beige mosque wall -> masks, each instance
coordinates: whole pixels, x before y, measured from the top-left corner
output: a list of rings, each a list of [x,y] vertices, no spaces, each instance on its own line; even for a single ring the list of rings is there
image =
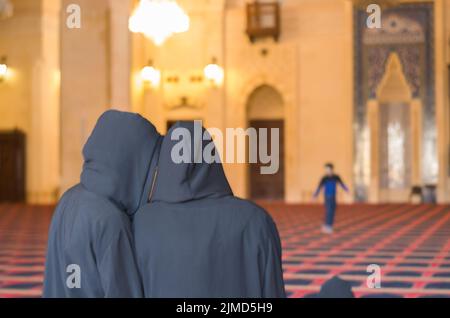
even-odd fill
[[[133,109],[142,112],[164,132],[167,120],[186,119],[203,119],[207,127],[227,128],[248,127],[247,101],[252,92],[261,85],[270,85],[280,93],[284,102],[284,114],[286,134],[286,177],[285,182],[286,200],[290,202],[309,202],[319,179],[323,173],[323,164],[328,161],[334,161],[339,172],[351,187],[352,181],[352,18],[351,4],[347,1],[325,0],[283,1],[282,36],[278,44],[268,38],[251,45],[245,33],[245,1],[226,1],[225,11],[220,1],[180,1],[191,17],[191,27],[188,32],[171,38],[161,47],[157,47],[139,35],[133,35],[132,90]],[[207,83],[197,84],[189,83],[189,76],[201,73],[204,66],[209,63],[212,57],[216,57],[219,63],[225,70],[225,83],[219,88],[210,88]],[[226,172],[235,193],[244,197],[248,196],[247,164],[225,164]],[[162,71],[162,85],[156,89],[143,87],[139,80],[139,72],[149,59]],[[179,83],[175,85],[165,82],[164,77],[179,76]],[[182,96],[188,97],[189,107],[178,107]]]
[[[46,202],[54,200],[56,189],[63,191],[78,182],[82,164],[81,149],[99,115],[111,107],[139,112],[154,122],[163,134],[166,130],[167,121],[183,119],[203,119],[206,127],[247,127],[249,117],[248,98],[260,85],[269,85],[282,95],[286,134],[286,200],[290,202],[309,202],[323,170],[323,162],[333,161],[344,180],[352,187],[353,170],[353,23],[351,2],[347,0],[284,0],[282,8],[282,35],[278,44],[269,39],[250,44],[245,34],[245,1],[179,0],[191,17],[191,28],[187,33],[173,36],[160,48],[141,36],[124,30],[129,12],[136,0],[76,0],[82,8],[82,29],[68,29],[62,21],[60,30],[56,26],[60,17],[65,18],[64,10],[72,1],[62,0],[62,14],[58,15],[58,0],[15,0],[15,17],[0,22],[0,55],[7,55],[11,72],[8,81],[0,85],[0,129],[23,128],[29,137],[28,152],[34,155],[28,159],[28,198],[30,202]],[[439,163],[439,201],[449,200],[448,156],[449,128],[447,66],[450,62],[448,43],[450,36],[450,1],[436,0],[436,93]],[[240,164],[226,164],[226,171],[236,195],[248,196],[248,166]],[[217,88],[206,82],[191,82],[191,78],[202,74],[203,68],[214,56],[225,71],[225,82]],[[162,82],[158,88],[147,87],[140,79],[139,71],[151,60],[162,73]],[[259,116],[271,118],[268,111],[262,109]],[[175,84],[165,80],[174,77],[179,81]],[[59,72],[61,77],[60,90],[58,78]],[[351,201],[349,197],[340,198]]]
[[[40,22],[40,4],[36,1],[30,0],[16,2],[15,13],[15,18],[1,21],[0,28],[0,56],[7,56],[7,62],[9,66],[9,72],[7,80],[0,84],[0,92],[1,96],[0,109],[1,113],[0,120],[0,125],[1,129],[12,129],[17,128],[28,131],[30,126],[30,121],[29,114],[31,99],[31,85],[32,67],[35,57],[35,52],[39,50],[40,46],[40,34],[39,30]],[[25,43],[29,46],[28,50],[22,49]]]
[[[318,178],[323,174],[323,164],[328,161],[334,162],[338,172],[352,190],[353,168],[353,134],[352,130],[353,106],[353,89],[352,10],[350,3],[345,1],[310,1],[301,8],[299,18],[300,24],[300,79],[298,84],[300,117],[299,127],[300,131],[300,175],[302,194],[302,201],[309,201],[313,190],[317,187]],[[341,199],[352,200],[348,196]]]
[[[131,53],[123,49],[118,53],[113,49],[108,54],[108,46],[117,47],[105,20],[94,19],[95,13],[105,16],[106,5],[113,6],[114,0],[108,4],[104,1],[86,1],[81,4],[89,9],[94,29],[85,30],[68,36],[83,44],[83,52],[68,54],[67,61],[62,66],[75,74],[67,78],[67,88],[77,87],[81,93],[73,98],[68,91],[62,99],[67,106],[63,117],[63,139],[72,137],[77,142],[66,146],[62,153],[63,188],[77,180],[81,163],[80,148],[97,115],[111,104],[121,108],[112,100],[131,100],[131,109],[141,113],[153,121],[161,132],[165,132],[167,121],[181,119],[203,119],[206,126],[219,128],[247,126],[247,100],[254,89],[263,84],[270,85],[282,94],[285,110],[288,152],[287,157],[286,199],[291,202],[308,202],[322,172],[322,163],[329,160],[334,161],[340,174],[351,186],[353,175],[353,27],[351,2],[347,0],[283,0],[283,32],[280,42],[276,44],[269,40],[250,45],[244,33],[245,28],[244,1],[179,1],[191,16],[191,29],[187,33],[170,38],[162,47],[157,47],[140,35],[131,34],[129,40],[121,34],[119,44],[131,41]],[[447,66],[450,61],[448,43],[450,36],[450,1],[436,0],[435,20],[436,32],[436,97],[440,172],[439,177],[439,201],[450,199],[448,192],[448,85]],[[214,55],[225,69],[226,77],[223,85],[216,88],[204,84],[191,84],[188,77],[198,75]],[[247,196],[246,165],[226,165],[226,172],[235,191],[240,196]],[[150,60],[163,72],[162,85],[157,89],[146,87],[140,81],[139,72]],[[118,61],[119,74],[126,71],[127,63],[131,64],[130,85],[123,85],[119,77],[110,76],[111,68],[107,59]],[[76,71],[90,76],[99,86],[94,95],[86,84],[78,83]],[[109,91],[114,87],[130,87],[129,98],[125,90],[112,97]],[[166,83],[163,78],[177,76],[180,82],[176,85]],[[82,60],[77,68],[73,67],[71,58]],[[186,97],[188,107],[180,107],[182,97]],[[123,23],[123,18],[117,17],[111,23]],[[131,55],[131,61],[117,56]],[[260,55],[264,48],[268,53],[266,57]],[[73,105],[85,105],[82,111]],[[68,124],[64,116],[73,119]]]
[[[288,6],[288,2],[283,8],[283,33],[279,43],[275,43],[270,39],[259,41],[251,45],[245,33],[245,8],[242,2],[236,2],[227,8],[226,21],[226,69],[227,75],[226,86],[227,106],[227,127],[248,127],[248,100],[254,90],[263,85],[268,85],[275,89],[281,96],[283,100],[286,135],[285,145],[286,149],[286,175],[285,182],[286,196],[293,202],[300,193],[296,193],[298,178],[298,171],[296,166],[298,145],[294,145],[298,139],[298,129],[293,128],[298,125],[298,96],[297,92],[298,70],[298,47],[296,39],[292,37],[291,29],[296,28],[295,20],[289,19],[285,14],[295,14]],[[227,165],[227,173],[231,184],[236,194],[244,197],[248,196],[248,182],[247,177],[248,165]]]
[[[57,192],[59,185],[59,144],[60,140],[59,127],[59,1],[43,0],[14,0],[13,4],[15,9],[14,17],[0,22],[0,56],[6,56],[10,70],[7,80],[0,84],[0,130],[9,130],[17,128],[24,131],[27,135],[26,146],[27,159],[26,166],[27,175],[26,184],[26,191],[27,201],[33,203],[44,203],[53,202],[57,197]]]
[[[300,155],[301,168],[300,175],[302,182],[300,186],[306,193],[305,201],[309,199],[312,191],[317,186],[318,178],[323,172],[323,164],[327,161],[333,161],[338,172],[352,190],[353,170],[353,65],[353,34],[352,5],[347,1],[310,1],[307,7],[302,8],[300,32],[300,80],[298,88],[300,92],[300,136],[301,140]],[[351,201],[350,196],[344,196],[345,201]]]
[[[75,68],[71,60],[61,67],[75,72],[73,76],[68,75],[67,87],[78,87],[83,94],[63,97],[63,107],[72,120],[69,127],[63,128],[63,135],[75,137],[76,144],[63,146],[62,156],[64,164],[62,171],[63,189],[77,180],[81,163],[80,149],[86,134],[94,123],[97,115],[106,108],[113,107],[127,109],[127,100],[131,100],[130,109],[141,113],[153,121],[161,132],[166,132],[167,121],[183,119],[203,119],[206,127],[246,127],[248,116],[246,107],[248,98],[257,87],[264,84],[270,85],[283,96],[286,124],[286,199],[290,202],[308,202],[322,172],[323,162],[333,161],[342,176],[351,187],[353,176],[353,27],[351,2],[347,0],[287,0],[283,2],[283,33],[279,44],[267,39],[250,46],[245,34],[245,20],[244,1],[179,1],[192,18],[189,32],[171,38],[161,47],[157,47],[140,35],[114,35],[112,30],[123,30],[124,18],[113,14],[123,10],[124,3],[117,12],[117,2],[111,1],[82,2],[83,8],[89,8],[88,24],[90,16],[97,29],[79,30],[78,42],[85,52],[67,53],[69,58],[84,57],[80,67]],[[447,40],[450,36],[448,1],[436,0],[436,97],[440,172],[439,181],[439,201],[448,199],[448,95],[447,63],[449,59]],[[213,88],[206,83],[191,83],[189,78],[201,74],[204,66],[209,63],[212,57],[216,57],[220,65],[224,67],[226,76],[224,85]],[[226,165],[227,174],[236,193],[241,196],[248,196],[247,165]],[[158,88],[145,87],[138,74],[150,59],[162,73],[163,80]],[[77,71],[95,79],[99,86],[94,97],[87,86],[69,82],[78,80]],[[123,84],[123,76],[130,64],[130,85]],[[71,105],[91,105],[82,111],[75,111]],[[178,84],[169,83],[164,79],[176,76]],[[94,18],[96,13],[105,16],[105,20]],[[129,40],[131,52],[124,48]],[[92,37],[94,33],[99,37],[96,42]],[[72,38],[78,36],[66,30]],[[263,50],[268,52],[266,56],[261,55]],[[342,199],[352,201],[348,196]],[[85,102],[75,102],[78,98]],[[91,62],[86,58],[91,55]]]
[[[351,187],[352,181],[352,83],[351,46],[352,23],[351,7],[343,1],[285,1],[283,7],[283,33],[279,44],[269,40],[251,46],[242,31],[245,24],[244,8],[239,6],[229,10],[227,22],[227,69],[228,77],[227,98],[228,122],[232,125],[246,125],[246,100],[252,91],[261,84],[271,85],[281,93],[285,103],[286,139],[286,200],[290,202],[309,202],[323,172],[323,164],[328,161],[333,161],[342,176]],[[229,168],[230,181],[240,194],[246,195],[245,173],[246,167]],[[260,54],[263,49],[268,51],[267,57]]]
[[[449,168],[450,160],[449,156],[450,130],[449,124],[450,120],[449,106],[449,98],[450,94],[449,89],[450,53],[449,47],[450,31],[450,1],[446,0],[435,0],[435,33],[436,39],[435,43],[436,77],[436,113],[438,152],[439,173],[438,188],[438,200],[441,202],[450,202],[450,191]]]
[[[190,16],[191,24],[188,32],[171,37],[160,47],[155,46],[152,42],[139,35],[132,35],[133,58],[132,63],[132,91],[133,109],[142,113],[154,123],[161,132],[165,133],[167,121],[186,119],[187,120],[202,119],[206,126],[224,128],[224,94],[223,87],[214,87],[204,82],[191,82],[191,77],[203,76],[203,68],[210,63],[213,57],[217,58],[220,64],[223,64],[223,8],[219,5],[221,1],[180,1],[180,3]],[[140,70],[149,63],[149,59],[161,71],[162,75],[161,85],[157,88],[152,88],[144,85],[139,76]],[[187,107],[179,107],[184,97],[186,101]],[[177,78],[177,83],[169,82],[167,78]]]
[[[100,114],[111,107],[110,90],[111,85],[110,50],[109,4],[107,0],[81,0],[76,2],[82,7],[82,27],[78,29],[69,29],[63,24],[61,30],[62,34],[61,53],[61,131],[62,138],[61,143],[61,193],[78,182],[83,162],[81,150],[97,120]],[[63,8],[73,1],[63,0]]]
[[[131,72],[131,36],[128,27],[128,22],[131,12],[133,4],[131,0],[109,0],[108,14],[107,19],[109,27],[108,38],[109,36],[109,52],[110,58],[109,65],[110,99],[111,107],[120,110],[131,110],[131,84],[130,80]]]
[[[322,166],[325,161],[334,161],[341,176],[351,187],[353,175],[353,134],[352,129],[353,107],[353,27],[351,2],[344,0],[319,0],[283,1],[283,33],[279,44],[269,40],[250,45],[245,33],[245,15],[243,1],[179,1],[191,16],[191,28],[187,33],[170,38],[162,47],[157,47],[140,35],[130,34],[128,39],[122,34],[119,41],[110,32],[124,21],[123,17],[109,18],[115,10],[108,12],[108,6],[114,6],[114,0],[82,3],[83,8],[89,8],[85,28],[77,31],[63,30],[63,43],[67,43],[62,64],[63,76],[62,103],[63,135],[76,141],[62,146],[62,189],[66,188],[77,181],[82,163],[80,149],[99,113],[112,106],[127,109],[126,101],[131,100],[130,109],[141,113],[154,122],[160,132],[166,132],[167,121],[183,119],[203,119],[206,127],[247,127],[247,99],[258,86],[268,83],[281,94],[284,102],[287,140],[286,177],[286,199],[290,202],[308,202],[323,171]],[[440,201],[447,199],[448,124],[446,106],[448,49],[444,40],[436,45],[437,83],[441,88],[437,93],[439,143],[440,173]],[[191,83],[188,78],[201,74],[204,66],[209,63],[213,56],[226,71],[225,83],[219,87],[212,87],[207,83]],[[247,165],[226,165],[227,174],[237,195],[244,196],[248,195]],[[162,73],[163,80],[158,88],[145,87],[138,74],[150,59]],[[436,1],[437,7],[446,8],[436,15],[437,37],[449,38],[448,2]],[[130,85],[124,85],[122,77],[112,74],[123,74],[131,64]],[[87,82],[82,82],[79,73],[97,82],[97,88],[94,93]],[[176,84],[166,83],[165,78],[176,76],[180,81]],[[76,87],[81,93],[72,97],[69,90]],[[123,87],[121,92],[112,95],[113,87]],[[131,50],[127,51],[122,44],[129,41]],[[186,98],[187,107],[182,107],[182,97]],[[268,51],[266,56],[261,55],[262,50]],[[342,199],[352,201],[348,196]]]
[[[60,175],[60,78],[59,64],[60,60],[60,34],[59,30],[60,20],[60,1],[50,0],[41,0],[41,48],[37,54],[33,70],[34,74],[32,78],[33,83],[32,87],[31,120],[31,131],[29,135],[30,149],[29,163],[31,167],[29,175],[30,179],[29,186],[28,201],[35,203],[51,203],[58,198]]]

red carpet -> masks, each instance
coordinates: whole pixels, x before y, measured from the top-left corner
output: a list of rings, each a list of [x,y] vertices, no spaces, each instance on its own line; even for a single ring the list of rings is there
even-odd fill
[[[40,297],[41,295],[47,238],[47,233],[53,211],[53,207],[39,207],[12,205],[0,205],[0,297]]]
[[[344,279],[352,283],[354,293],[358,297],[450,297],[450,206],[375,205],[355,205],[342,207],[338,210],[335,235],[329,236],[320,233],[320,226],[322,218],[322,208],[311,206],[286,206],[282,204],[265,204],[266,208],[271,211],[278,225],[283,245],[283,258],[286,287],[290,297],[301,297],[310,296],[317,292],[324,281],[338,274]],[[366,282],[368,275],[366,271],[369,264],[379,264],[382,271],[381,289],[368,289]]]
[[[308,297],[317,292],[324,281],[336,274],[352,283],[354,292],[359,297],[450,297],[450,206],[404,205],[359,205],[343,206],[339,208],[336,223],[336,233],[331,236],[321,235],[322,208],[317,206],[273,204],[262,204],[272,213],[282,236],[286,287],[290,297]],[[0,297],[39,297],[41,294],[47,232],[52,212],[52,207],[39,207],[12,205],[0,205]],[[366,287],[367,274],[366,270],[368,263],[381,265],[382,273],[381,289],[370,289]]]

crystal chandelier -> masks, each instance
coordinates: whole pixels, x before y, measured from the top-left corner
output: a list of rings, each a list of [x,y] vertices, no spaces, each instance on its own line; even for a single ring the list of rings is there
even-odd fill
[[[129,20],[129,28],[132,33],[141,33],[153,41],[156,45],[160,46],[173,34],[185,32],[189,30],[190,22],[189,16],[185,12],[178,4],[175,0],[140,0],[140,3],[133,13]]]

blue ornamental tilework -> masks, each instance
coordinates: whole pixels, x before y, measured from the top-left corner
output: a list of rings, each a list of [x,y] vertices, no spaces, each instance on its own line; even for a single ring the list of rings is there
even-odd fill
[[[370,29],[366,27],[367,13],[362,10],[354,10],[354,86],[355,142],[355,174],[356,196],[359,201],[367,200],[368,165],[361,161],[366,157],[357,153],[368,150],[365,144],[369,140],[363,140],[367,126],[367,112],[366,107],[368,99],[375,99],[378,87],[383,77],[389,55],[394,51],[399,56],[405,76],[414,98],[422,99],[423,107],[423,149],[436,149],[435,96],[434,36],[434,8],[432,3],[423,3],[419,4],[404,4],[382,12],[382,29]],[[435,169],[424,169],[423,183],[434,183],[437,177]],[[436,166],[437,158],[428,155],[423,157],[423,167]]]

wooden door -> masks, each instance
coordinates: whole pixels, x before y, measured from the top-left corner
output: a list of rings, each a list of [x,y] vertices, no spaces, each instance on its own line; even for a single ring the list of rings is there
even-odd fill
[[[6,132],[0,133],[0,202],[25,202],[25,135],[17,130],[12,132]]]
[[[258,158],[258,164],[250,164],[249,179],[250,195],[251,199],[279,200],[283,200],[285,195],[285,178],[284,151],[285,153],[284,144],[284,120],[250,120],[250,126],[258,130],[262,128],[268,128],[268,144],[267,148],[270,153],[271,146],[271,129],[275,128],[279,129],[279,152],[280,156],[279,161],[279,169],[277,173],[273,175],[267,175],[261,174],[260,166],[264,166],[259,160],[259,155]]]

